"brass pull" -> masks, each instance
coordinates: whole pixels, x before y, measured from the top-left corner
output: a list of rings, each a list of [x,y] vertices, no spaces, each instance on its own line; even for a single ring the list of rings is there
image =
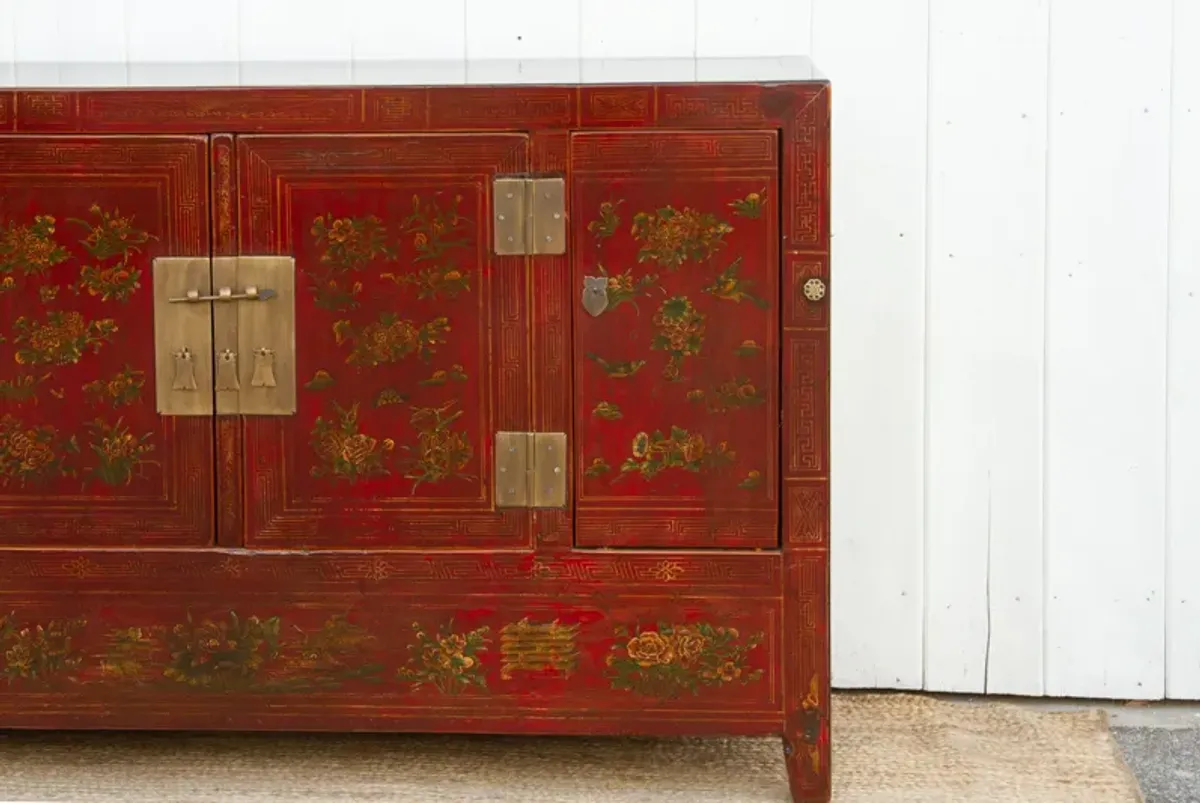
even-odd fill
[[[172,390],[179,391],[197,391],[197,384],[195,373],[195,364],[192,352],[185,346],[171,354],[175,363]]]
[[[275,377],[275,353],[273,349],[266,347],[261,347],[254,350],[254,363],[251,387],[272,388],[278,387]]]
[[[184,297],[175,297],[167,299],[171,303],[180,303],[221,302],[246,300],[251,301],[265,301],[276,297],[276,292],[268,287],[260,289],[254,286],[250,286],[240,293],[234,293],[230,287],[220,287],[217,295],[201,295],[198,290],[189,290]]]
[[[238,391],[241,387],[238,376],[237,361],[237,354],[233,350],[225,349],[218,354],[216,385],[216,391]]]

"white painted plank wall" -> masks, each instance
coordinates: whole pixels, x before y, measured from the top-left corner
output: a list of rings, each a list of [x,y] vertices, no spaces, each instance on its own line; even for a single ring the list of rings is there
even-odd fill
[[[925,348],[926,414],[925,629],[924,686],[949,691],[1039,695],[1043,689],[1042,497],[1044,293],[1046,234],[1046,121],[1049,0],[967,3],[958,0],[932,0],[929,57],[927,315]]]
[[[1168,268],[1167,429],[1167,516],[1165,554],[1166,650],[1166,696],[1181,699],[1200,699],[1200,514],[1200,49],[1193,45],[1200,40],[1200,3],[1177,1],[1174,8],[1170,152],[1171,158]]]
[[[169,0],[0,0],[0,86],[230,85],[703,78],[705,58],[809,54],[834,82],[834,203],[833,628],[834,680],[838,686],[1130,698],[1200,698],[1200,211],[1200,50],[1200,4],[1189,0],[667,0],[339,0],[334,14],[325,0],[207,0],[203,14]]]

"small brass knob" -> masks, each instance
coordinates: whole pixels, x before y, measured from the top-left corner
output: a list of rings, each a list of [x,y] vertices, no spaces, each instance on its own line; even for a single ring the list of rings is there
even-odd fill
[[[822,300],[826,294],[826,285],[821,279],[813,277],[807,280],[803,286],[803,294],[809,301],[816,302]]]

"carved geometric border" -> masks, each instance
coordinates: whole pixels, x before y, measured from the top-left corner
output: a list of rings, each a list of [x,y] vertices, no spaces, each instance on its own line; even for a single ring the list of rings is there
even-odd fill
[[[474,131],[532,131],[556,129],[639,127],[778,128],[784,132],[785,158],[792,165],[785,175],[784,205],[789,211],[784,228],[784,249],[823,251],[828,229],[828,85],[820,80],[772,85],[732,84],[641,85],[573,87],[555,86],[254,89],[23,91],[9,92],[0,107],[0,120],[14,132],[165,133],[292,133]]]

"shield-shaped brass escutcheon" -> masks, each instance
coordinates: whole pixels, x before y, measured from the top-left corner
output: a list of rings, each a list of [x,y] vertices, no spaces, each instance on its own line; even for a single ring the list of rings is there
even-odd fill
[[[608,278],[603,276],[597,277],[585,276],[582,294],[582,304],[585,310],[593,316],[599,316],[608,308],[608,296],[607,292]]]

